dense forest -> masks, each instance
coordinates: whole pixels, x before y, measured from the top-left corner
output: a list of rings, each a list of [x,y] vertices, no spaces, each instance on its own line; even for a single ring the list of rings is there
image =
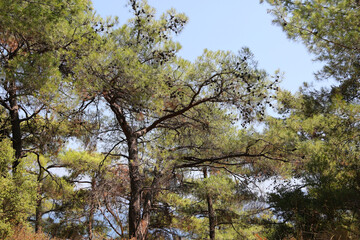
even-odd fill
[[[281,74],[268,72],[258,67],[256,58],[247,47],[237,52],[205,50],[194,62],[177,56],[181,45],[172,39],[186,27],[187,16],[172,9],[160,15],[144,0],[128,0],[128,7],[133,17],[121,27],[117,18],[102,18],[96,14],[89,0],[0,0],[0,239],[165,239],[290,239],[360,239],[360,2],[356,0],[266,0],[275,23],[291,40],[302,42],[324,67],[314,75],[319,80],[336,79],[337,85],[317,89],[306,83],[295,93],[280,88]]]

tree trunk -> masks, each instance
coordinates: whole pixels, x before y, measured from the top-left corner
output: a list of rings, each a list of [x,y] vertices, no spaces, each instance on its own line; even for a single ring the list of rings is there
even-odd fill
[[[121,108],[116,102],[116,98],[110,93],[106,91],[103,92],[104,97],[109,104],[111,109],[114,113],[118,122],[120,125],[127,139],[128,153],[129,179],[130,177],[130,197],[128,218],[129,228],[129,239],[141,240],[146,239],[150,218],[150,208],[146,207],[151,205],[151,201],[145,201],[144,206],[146,209],[143,209],[143,216],[141,209],[142,196],[143,184],[143,177],[140,173],[140,161],[138,157],[138,142],[137,142],[139,135],[133,132],[133,128],[128,124]]]
[[[216,221],[215,212],[213,208],[213,203],[211,195],[207,193],[206,197],[207,197],[208,212],[209,224],[209,235],[211,240],[215,240],[215,231]],[[207,169],[205,166],[203,169],[204,178],[207,178]]]
[[[140,174],[139,167],[140,163],[138,157],[138,153],[137,138],[133,136],[128,138],[129,165],[130,187],[130,191],[129,216],[129,235],[130,239],[134,239],[139,240],[145,239],[147,231],[148,223],[142,220],[141,211],[141,202],[142,182],[142,178]]]
[[[94,219],[95,207],[94,198],[92,194],[96,191],[95,188],[96,186],[95,177],[92,177],[91,186],[91,190],[92,190],[90,194],[91,194],[90,205],[90,209],[88,221],[88,230],[89,240],[92,240],[93,238],[93,227]]]
[[[93,208],[95,208],[93,203],[91,203],[90,208],[90,210],[88,222],[88,232],[89,240],[92,240],[93,238],[93,233],[92,228],[93,230],[94,215],[95,209]]]
[[[11,122],[12,136],[13,149],[15,150],[15,160],[12,167],[14,173],[16,173],[17,167],[19,165],[22,151],[22,146],[21,131],[20,124],[19,111],[19,107],[17,101],[16,86],[14,82],[12,82],[9,87],[8,94],[9,92],[10,113]]]
[[[41,195],[37,200],[36,208],[35,219],[35,232],[38,233],[40,229],[42,216],[43,215],[42,212],[42,200]]]
[[[147,234],[149,225],[150,223],[150,215],[152,200],[152,195],[149,191],[149,193],[146,193],[146,195],[143,206],[143,213],[141,217],[140,221],[135,233],[136,239],[142,240],[146,239]]]
[[[155,176],[151,185],[143,194],[145,195],[144,198],[144,202],[142,212],[142,214],[139,226],[136,232],[137,239],[146,239],[146,236],[148,232],[148,228],[150,224],[150,220],[152,207],[152,204],[158,191],[158,186],[162,179],[162,177],[160,173],[156,174],[155,172]]]
[[[40,229],[43,212],[42,207],[42,191],[43,193],[42,187],[40,183],[41,180],[43,179],[44,171],[40,164],[39,158],[39,154],[38,156],[39,170],[39,172],[37,180],[38,181],[37,194],[36,210],[35,217],[35,232],[38,233]]]

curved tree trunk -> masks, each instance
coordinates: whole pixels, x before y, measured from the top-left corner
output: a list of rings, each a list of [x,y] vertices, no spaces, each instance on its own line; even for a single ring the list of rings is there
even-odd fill
[[[115,115],[117,120],[121,127],[127,140],[128,154],[128,160],[130,184],[130,196],[128,217],[129,231],[129,239],[142,240],[146,239],[147,234],[150,221],[150,213],[153,196],[152,192],[146,194],[146,196],[142,196],[144,186],[143,185],[143,177],[140,172],[140,162],[138,154],[138,139],[141,135],[133,131],[133,129],[127,121],[120,105],[116,103],[116,97],[112,94],[104,90],[103,95],[105,99],[109,104],[111,109]],[[143,198],[145,199],[143,207],[141,206]]]

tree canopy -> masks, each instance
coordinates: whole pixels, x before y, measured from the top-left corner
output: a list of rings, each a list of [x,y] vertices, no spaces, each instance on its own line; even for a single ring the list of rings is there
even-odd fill
[[[0,1],[0,58],[1,62],[0,125],[0,239],[18,239],[24,233],[37,238],[48,236],[63,239],[346,239],[359,238],[359,171],[358,38],[358,1],[268,1],[275,20],[292,39],[302,41],[325,65],[317,78],[332,77],[339,81],[338,86],[314,90],[306,84],[294,94],[278,87],[279,73],[270,74],[260,68],[249,48],[244,47],[237,52],[205,50],[193,63],[177,55],[182,46],[173,38],[182,32],[188,20],[185,14],[171,9],[160,15],[145,1],[129,0],[128,5],[133,17],[120,27],[116,18],[103,19],[96,14],[89,0],[49,0],[38,2],[22,0]],[[277,116],[269,116],[266,110],[273,107]],[[272,191],[264,192],[258,189],[275,185]]]

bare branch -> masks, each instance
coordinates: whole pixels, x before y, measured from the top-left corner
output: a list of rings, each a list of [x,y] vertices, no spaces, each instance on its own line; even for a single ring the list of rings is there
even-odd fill
[[[21,106],[19,107],[25,112],[26,118],[21,119],[19,120],[20,122],[27,121],[31,119],[39,113],[45,106],[46,105],[42,105],[41,107],[34,112],[29,116],[27,111]]]

